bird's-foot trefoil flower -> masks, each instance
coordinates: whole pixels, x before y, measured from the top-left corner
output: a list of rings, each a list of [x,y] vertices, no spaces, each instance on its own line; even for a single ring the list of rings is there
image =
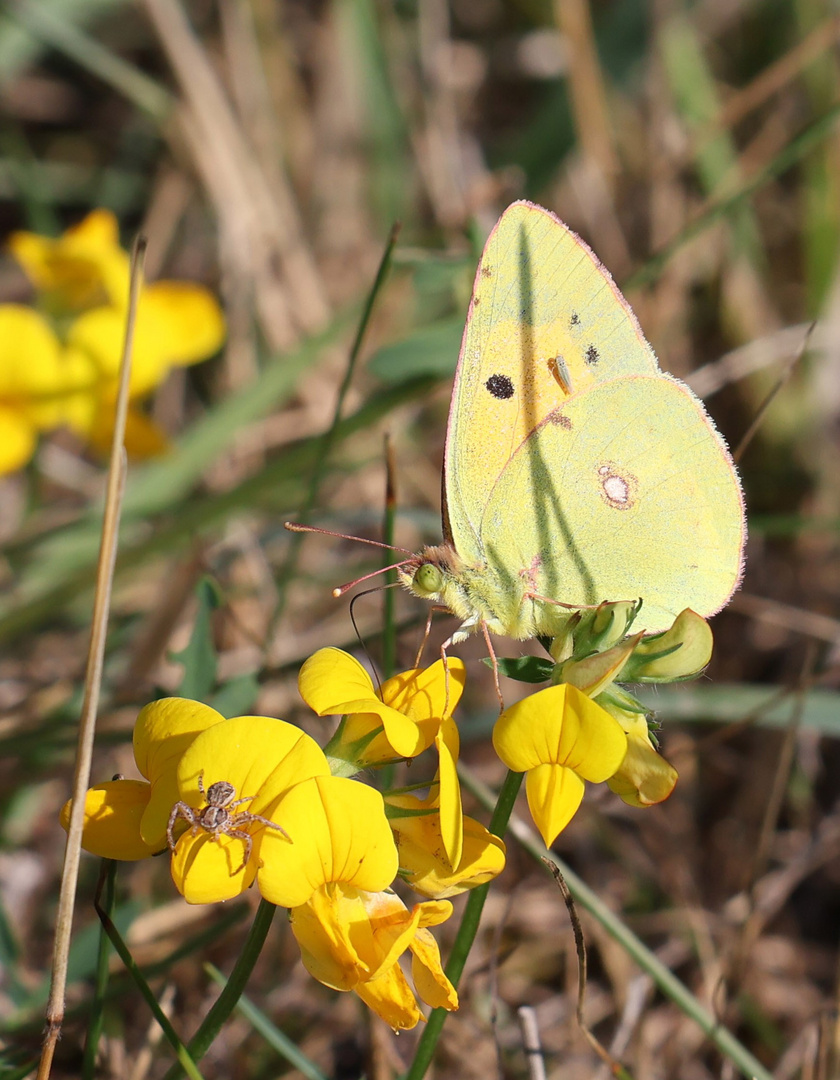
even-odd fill
[[[318,651],[304,663],[299,676],[299,690],[304,700],[319,716],[345,714],[337,731],[325,750],[335,772],[355,773],[363,768],[402,758],[414,758],[434,744],[439,756],[438,783],[440,815],[445,854],[452,868],[460,863],[463,838],[463,816],[456,768],[459,750],[459,735],[451,714],[460,700],[465,680],[465,667],[457,657],[448,659],[446,669],[440,659],[425,669],[412,669],[398,674],[384,682],[378,692],[369,674],[355,658],[335,648],[325,648]]]
[[[292,929],[300,947],[304,965],[313,976],[326,985],[342,991],[352,990],[396,1031],[410,1029],[423,1019],[415,996],[399,964],[399,958],[408,948],[412,954],[412,978],[417,995],[430,1006],[453,1010],[458,1008],[457,993],[443,972],[437,943],[427,928],[443,922],[451,916],[452,906],[447,900],[421,902],[409,910],[398,896],[388,891],[370,892],[338,884],[324,884],[312,895],[307,903],[293,908],[290,916]]]
[[[627,737],[620,724],[600,706],[571,684],[562,684],[537,691],[502,712],[494,728],[493,743],[499,757],[513,771],[526,773],[526,792],[532,817],[545,843],[549,847],[575,814],[583,798],[585,780],[596,783],[606,781],[619,768],[627,750]]]
[[[427,798],[421,799],[409,793],[386,794],[386,809],[399,853],[400,874],[413,890],[432,899],[443,899],[466,891],[495,878],[504,869],[506,849],[504,842],[471,817],[463,816],[463,841],[461,857],[456,866],[451,866],[443,841],[438,795],[434,790]]]

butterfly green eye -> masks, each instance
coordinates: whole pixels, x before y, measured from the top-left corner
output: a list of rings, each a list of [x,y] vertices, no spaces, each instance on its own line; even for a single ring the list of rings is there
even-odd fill
[[[430,563],[424,563],[419,567],[414,576],[412,584],[419,594],[430,595],[439,592],[443,584],[443,575],[438,567]]]

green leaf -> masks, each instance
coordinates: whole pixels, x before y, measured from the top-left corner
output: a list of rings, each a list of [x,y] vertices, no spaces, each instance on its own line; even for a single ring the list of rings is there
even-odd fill
[[[245,715],[252,709],[259,693],[259,683],[256,673],[247,673],[233,678],[224,684],[210,699],[208,703],[218,712],[226,718]]]
[[[398,383],[417,376],[449,377],[454,373],[460,348],[464,322],[462,315],[452,319],[442,320],[420,328],[402,340],[385,346],[378,350],[369,361],[368,368],[375,376],[388,383]]]
[[[497,665],[500,673],[514,680],[530,683],[538,683],[548,681],[555,666],[551,660],[533,656],[524,656],[516,658],[497,658]],[[483,662],[492,668],[492,661],[488,658]]]
[[[217,669],[217,659],[212,637],[211,613],[223,602],[218,585],[210,577],[203,577],[197,587],[198,609],[190,641],[182,652],[171,654],[171,658],[184,664],[184,674],[178,690],[180,696],[202,701],[207,699],[215,686]]]

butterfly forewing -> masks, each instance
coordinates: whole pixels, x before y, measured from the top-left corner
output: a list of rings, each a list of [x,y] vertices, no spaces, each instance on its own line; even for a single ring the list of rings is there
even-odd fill
[[[469,561],[481,557],[480,525],[488,498],[504,468],[528,435],[558,406],[604,381],[628,374],[656,374],[657,361],[628,305],[601,263],[588,247],[551,213],[527,202],[517,202],[506,210],[489,238],[478,268],[453,391],[446,448],[445,478],[446,528],[458,552]]]

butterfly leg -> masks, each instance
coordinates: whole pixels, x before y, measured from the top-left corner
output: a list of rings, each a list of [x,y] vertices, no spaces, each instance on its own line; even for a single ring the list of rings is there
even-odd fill
[[[505,705],[500,685],[499,678],[498,662],[492,642],[488,627],[486,622],[481,621],[480,625],[483,636],[489,651],[493,671],[495,688],[500,705],[500,711],[504,711]]]
[[[414,667],[418,669],[421,665],[422,655],[428,642],[430,634],[433,617],[436,611],[446,611],[449,610],[439,605],[432,605],[429,610],[424,632],[416,657]]]

